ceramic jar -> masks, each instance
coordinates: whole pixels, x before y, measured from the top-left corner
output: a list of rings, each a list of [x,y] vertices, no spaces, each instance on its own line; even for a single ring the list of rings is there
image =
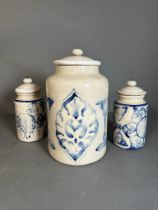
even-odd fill
[[[26,142],[31,142],[36,141],[41,139],[45,136],[46,126],[45,104],[45,102],[43,98],[41,98],[40,93],[41,88],[37,85],[32,83],[32,79],[30,78],[26,78],[23,80],[23,84],[22,84],[15,89],[16,94],[16,98],[14,102],[15,104],[16,124],[17,132],[17,136],[19,140]]]
[[[87,57],[83,56],[83,51],[80,49],[74,49],[72,52],[72,56],[64,58],[60,60],[55,60],[54,63],[56,65],[55,74],[49,77],[46,82],[46,88],[48,103],[48,137],[49,135],[48,147],[50,155],[56,160],[63,163],[71,165],[85,165],[96,161],[103,157],[106,151],[107,121],[108,81],[99,71],[100,62]]]
[[[145,143],[145,139],[147,120],[148,106],[144,99],[146,92],[140,88],[135,85],[137,85],[136,81],[130,80],[131,81],[127,81],[127,86],[118,91],[118,98],[116,102],[114,104],[114,133],[113,140],[114,144],[121,148],[131,150],[135,150],[139,149],[143,147]]]

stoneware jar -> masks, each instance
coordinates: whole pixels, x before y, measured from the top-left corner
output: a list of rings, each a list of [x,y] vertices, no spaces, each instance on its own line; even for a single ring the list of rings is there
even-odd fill
[[[45,103],[43,98],[41,98],[40,93],[41,88],[37,85],[32,83],[32,79],[30,78],[26,78],[23,80],[23,84],[22,84],[15,89],[16,94],[16,98],[14,102],[15,104],[16,124],[17,132],[17,136],[19,140],[26,142],[31,142],[39,140],[43,138],[45,134],[46,128],[46,122],[45,107]]]
[[[127,81],[127,86],[118,91],[118,98],[116,102],[114,104],[114,133],[113,140],[114,144],[121,148],[131,150],[135,150],[139,149],[143,147],[145,143],[145,139],[147,120],[148,104],[144,101],[144,97],[146,93],[145,91],[138,87],[136,81],[130,80],[131,81]]]
[[[48,107],[49,111],[48,116],[48,134],[49,138],[48,145],[50,155],[55,159],[60,162],[71,165],[85,165],[96,161],[103,157],[106,151],[106,141],[107,131],[106,132],[107,117],[108,84],[108,80],[100,74],[99,70],[100,62],[87,57],[83,56],[83,51],[80,49],[74,49],[72,52],[72,56],[64,58],[60,60],[55,60],[54,63],[56,66],[55,74],[49,77],[46,82],[46,88],[48,100]]]

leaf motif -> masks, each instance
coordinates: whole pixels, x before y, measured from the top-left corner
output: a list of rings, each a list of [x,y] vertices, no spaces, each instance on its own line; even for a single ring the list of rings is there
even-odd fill
[[[65,99],[62,105],[60,110],[57,112],[56,119],[56,135],[58,139],[58,141],[60,145],[69,156],[75,161],[81,156],[90,145],[96,136],[97,135],[99,123],[96,117],[96,113],[89,104],[82,99],[76,92],[74,89],[69,96]]]
[[[99,106],[100,110],[101,110],[104,121],[104,129],[105,129],[105,126],[106,128],[107,114],[107,101],[108,100],[104,99],[99,101],[95,104],[98,106]],[[106,148],[106,143],[107,137],[106,130],[105,130],[104,131],[103,136],[103,141],[96,147],[96,151],[98,152],[101,151],[105,146]]]

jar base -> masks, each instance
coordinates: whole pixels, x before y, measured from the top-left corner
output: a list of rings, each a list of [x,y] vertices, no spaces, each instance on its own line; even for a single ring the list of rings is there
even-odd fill
[[[29,141],[23,140],[17,137],[17,141],[18,140],[25,143],[30,143],[40,141],[44,139],[46,137],[42,137],[42,138]]]
[[[134,147],[126,148],[114,142],[113,143],[113,144],[121,149],[132,151],[133,149],[133,151],[137,150],[141,150],[145,145],[142,146],[138,148]]]
[[[106,149],[104,152],[105,153],[101,153],[103,154],[96,159],[91,161],[81,162],[82,163],[78,162],[72,163],[74,162],[70,163],[72,162],[67,163],[69,162],[63,160],[62,162],[61,160],[56,158],[51,154],[51,151],[48,144],[48,151],[51,158],[60,163],[65,165],[78,166],[82,166],[92,164],[102,159],[106,153]]]

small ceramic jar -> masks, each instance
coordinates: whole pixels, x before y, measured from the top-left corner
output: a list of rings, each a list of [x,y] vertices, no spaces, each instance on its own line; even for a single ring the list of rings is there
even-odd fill
[[[46,82],[46,88],[48,100],[48,137],[49,135],[48,147],[50,155],[55,159],[60,162],[71,165],[85,165],[96,161],[103,157],[106,151],[107,121],[107,117],[108,85],[108,81],[99,71],[100,62],[87,57],[83,56],[83,51],[80,49],[74,49],[72,52],[73,55],[59,60],[54,61],[56,68],[55,74],[49,77]]]
[[[15,104],[16,124],[17,132],[17,136],[19,140],[26,142],[31,142],[39,140],[43,138],[45,134],[46,128],[46,122],[45,107],[45,103],[43,98],[41,98],[40,93],[41,88],[37,85],[32,83],[32,79],[30,78],[26,78],[23,80],[23,84],[22,84],[15,89],[16,94],[16,98],[14,102]]]
[[[145,139],[147,120],[148,106],[144,99],[146,92],[140,88],[135,85],[137,85],[136,81],[130,80],[131,81],[127,81],[127,86],[118,91],[118,98],[116,102],[114,104],[114,131],[113,140],[114,144],[121,148],[131,150],[135,150],[139,149],[143,147],[145,143]]]

